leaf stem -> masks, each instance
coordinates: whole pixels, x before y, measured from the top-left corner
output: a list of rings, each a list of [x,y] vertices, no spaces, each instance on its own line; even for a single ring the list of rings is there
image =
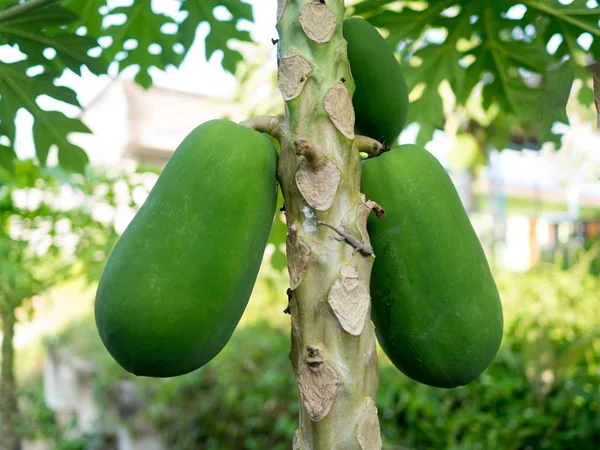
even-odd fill
[[[9,8],[0,12],[0,24],[14,19],[54,3],[58,2],[60,0],[32,0]]]
[[[600,37],[600,30],[596,27],[574,18],[569,15],[569,10],[567,9],[564,14],[556,9],[536,1],[530,0],[523,0],[524,5],[536,9],[551,16],[560,21],[563,21],[569,24],[580,28],[588,32],[593,35]],[[583,15],[581,10],[577,10],[578,15]],[[590,14],[592,14],[593,9],[590,9]]]

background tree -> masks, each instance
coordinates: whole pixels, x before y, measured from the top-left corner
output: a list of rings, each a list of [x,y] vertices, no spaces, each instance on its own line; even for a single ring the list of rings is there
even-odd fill
[[[0,433],[0,449],[13,449],[15,440],[15,423],[18,419],[16,398],[15,357],[13,341],[17,309],[31,317],[34,311],[31,299],[68,278],[82,276],[91,282],[98,279],[106,258],[118,236],[114,221],[115,206],[128,202],[132,208],[136,206],[132,199],[124,199],[115,193],[116,184],[125,182],[130,193],[141,180],[135,183],[126,175],[108,177],[103,174],[86,171],[85,177],[70,175],[60,168],[43,168],[29,160],[16,162],[8,170],[0,168],[0,318],[3,332],[0,401],[1,428]]]

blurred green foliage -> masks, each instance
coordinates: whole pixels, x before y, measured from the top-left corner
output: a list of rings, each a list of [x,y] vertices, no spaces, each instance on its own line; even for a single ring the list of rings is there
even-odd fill
[[[380,353],[380,388],[377,401],[386,450],[417,449],[587,450],[600,449],[600,280],[588,271],[594,254],[590,253],[567,271],[548,265],[538,267],[525,274],[498,274],[497,278],[505,310],[505,336],[499,355],[479,379],[465,387],[451,390],[436,389],[416,383],[400,373]],[[211,449],[289,449],[297,422],[298,404],[296,388],[288,358],[290,342],[288,317],[280,313],[274,319],[271,313],[280,310],[282,299],[270,294],[272,306],[256,305],[269,316],[247,322],[237,330],[227,347],[204,368],[182,377],[162,380],[132,377],[117,366],[101,345],[91,319],[74,325],[50,342],[54,346],[68,346],[70,350],[93,361],[98,369],[95,378],[98,399],[107,415],[114,410],[116,381],[135,380],[143,404],[118,419],[122,423],[132,423],[142,415],[160,433],[167,448],[175,450]],[[44,408],[43,404],[30,401],[29,432],[34,433],[37,421],[42,426],[48,415],[33,412],[37,408]]]
[[[600,448],[600,287],[600,281],[587,271],[588,260],[563,272],[551,267],[539,267],[522,276],[514,275],[497,277],[505,311],[505,331],[503,345],[494,362],[478,380],[468,386],[448,391],[434,389],[409,381],[385,363],[381,367],[381,385],[378,399],[383,431],[387,442],[422,449],[446,448],[451,449],[574,449],[583,450]],[[388,449],[400,448],[389,444]]]
[[[87,443],[93,440],[80,437],[69,437],[65,430],[57,426],[55,419],[54,412],[45,404],[44,399],[43,385],[40,383],[30,383],[19,390],[19,398],[20,402],[27,410],[29,414],[25,419],[18,422],[18,436],[24,436],[33,441],[39,439],[53,441],[53,450],[91,450],[99,447],[90,447]]]
[[[32,320],[35,314],[34,297],[73,277],[85,278],[89,284],[99,279],[107,257],[118,237],[117,210],[133,212],[139,208],[158,176],[154,173],[140,173],[135,170],[125,171],[118,169],[93,169],[88,165],[84,175],[70,173],[59,167],[44,167],[32,160],[11,160],[8,168],[0,168],[0,322],[4,339],[1,358],[0,414],[6,419],[2,424],[1,448],[12,448],[14,439],[13,418],[19,419],[18,405],[15,401],[14,356],[15,350],[12,338],[15,325],[15,311],[19,310],[18,319],[23,322]]]
[[[163,383],[151,383],[147,388],[149,403],[145,413],[162,433],[168,448],[176,450],[198,449],[215,450],[226,448],[256,450],[263,449],[288,450],[297,425],[298,406],[296,386],[287,356],[290,346],[288,333],[264,323],[260,323],[240,330],[235,338],[217,358],[204,368],[189,375]]]
[[[107,257],[119,236],[116,227],[116,208],[137,211],[143,200],[135,201],[134,195],[145,198],[157,176],[155,172],[126,171],[87,168],[84,176],[71,174],[58,167],[51,168],[43,167],[31,160],[15,161],[10,177],[0,169],[0,274],[0,309],[7,311],[23,305],[27,301],[51,287],[78,274],[82,274],[92,283],[99,279]]]

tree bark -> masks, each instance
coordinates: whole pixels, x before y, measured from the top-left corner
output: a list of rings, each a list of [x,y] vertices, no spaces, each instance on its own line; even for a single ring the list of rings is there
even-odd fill
[[[16,384],[14,372],[14,349],[13,344],[15,320],[14,312],[10,309],[3,310],[1,312],[3,337],[2,346],[2,356],[0,386],[0,450],[14,450],[16,445],[16,436],[14,422],[17,410],[16,395]]]
[[[375,398],[378,386],[377,359],[374,328],[370,320],[369,281],[374,258],[366,228],[366,220],[373,206],[360,192],[361,167],[359,149],[378,146],[375,141],[354,135],[354,113],[351,98],[355,88],[350,69],[342,30],[345,8],[343,0],[278,0],[278,32],[279,86],[286,103],[285,114],[276,131],[281,147],[278,176],[285,201],[288,233],[286,246],[290,279],[289,291],[292,346],[290,358],[298,384],[300,403],[300,423],[294,439],[294,450],[376,450],[382,447]]]

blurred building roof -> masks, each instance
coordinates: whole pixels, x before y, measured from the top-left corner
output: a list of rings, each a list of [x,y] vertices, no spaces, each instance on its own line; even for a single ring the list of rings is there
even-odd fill
[[[83,121],[92,131],[92,135],[80,134],[73,136],[73,141],[87,151],[93,164],[114,165],[128,159],[164,164],[186,135],[200,124],[211,119],[226,118],[236,121],[244,120],[243,109],[239,106],[224,100],[155,87],[145,90],[130,80],[119,78],[112,83],[90,104],[86,107],[81,117]]]

